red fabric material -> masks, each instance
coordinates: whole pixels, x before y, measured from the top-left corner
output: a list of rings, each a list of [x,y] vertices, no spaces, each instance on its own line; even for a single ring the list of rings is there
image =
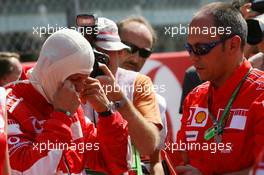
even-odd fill
[[[253,171],[252,175],[260,175],[264,173],[264,148],[259,156],[258,160],[253,169]]]
[[[172,161],[165,150],[162,149],[160,152],[162,160],[164,160],[165,161],[168,168],[168,172],[169,170],[170,175],[177,175],[176,170],[175,172],[174,168],[172,164]]]
[[[222,139],[223,146],[217,149],[214,154],[215,147],[208,151],[207,152],[204,146],[201,151],[193,150],[187,150],[188,159],[182,157],[181,153],[174,151],[174,157],[176,159],[174,163],[174,167],[183,163],[183,159],[193,166],[197,168],[205,175],[220,174],[233,172],[248,168],[252,166],[256,160],[264,143],[264,73],[256,69],[253,69],[241,88],[231,108]],[[195,143],[202,145],[206,144],[213,147],[215,143],[214,139],[207,141],[204,138],[205,131],[213,125],[211,118],[208,115],[208,92],[211,88],[213,101],[211,112],[219,120],[222,113],[233,92],[241,80],[243,76],[247,73],[251,66],[248,61],[244,61],[244,62],[219,89],[214,89],[208,81],[193,90],[187,97],[184,104],[184,111],[182,119],[182,125],[177,137],[177,143],[182,142],[186,144]],[[166,150],[171,152],[172,150]]]
[[[7,142],[6,144],[7,141],[6,140],[6,134],[4,133],[5,127],[5,125],[3,125],[5,120],[4,119],[3,110],[2,112],[2,107],[0,104],[0,124],[1,122],[0,127],[0,175],[2,175],[5,161],[6,146]]]
[[[0,161],[0,175],[4,175],[2,173],[3,171],[5,159],[6,145],[6,135],[4,133],[0,133],[0,158],[1,156]]]
[[[27,64],[25,62],[22,67],[22,71],[20,79],[23,80],[29,79],[28,78],[27,73],[35,64],[35,62],[31,62]]]
[[[38,149],[34,148],[34,144],[49,143],[63,143],[71,145],[76,145],[76,149],[64,149],[62,157],[55,169],[51,170],[55,172],[61,171],[66,174],[68,171],[66,167],[68,166],[70,172],[77,174],[84,170],[86,163],[90,169],[102,171],[113,175],[122,173],[127,171],[127,162],[125,161],[127,154],[128,135],[127,128],[127,122],[123,120],[119,113],[115,113],[106,119],[100,119],[98,123],[98,132],[95,128],[92,123],[85,122],[84,116],[80,107],[73,117],[68,117],[63,113],[53,111],[52,105],[48,104],[44,98],[35,90],[31,84],[20,83],[12,87],[12,91],[8,95],[8,102],[7,106],[8,114],[8,123],[12,131],[9,135],[9,139],[14,140],[9,145],[10,160],[12,169],[21,172],[30,170],[39,161],[45,162],[41,168],[50,168],[49,162],[53,160],[46,160],[50,154],[55,154],[53,151],[45,150],[41,152]],[[84,145],[85,151],[80,149],[80,143],[94,146],[92,149],[87,150],[86,145]],[[80,132],[76,132],[71,128],[76,126],[80,122]],[[83,137],[74,138],[76,133],[82,133]],[[95,146],[98,143],[98,150]],[[44,172],[38,172],[43,175],[44,175]],[[52,155],[56,157],[58,155]]]

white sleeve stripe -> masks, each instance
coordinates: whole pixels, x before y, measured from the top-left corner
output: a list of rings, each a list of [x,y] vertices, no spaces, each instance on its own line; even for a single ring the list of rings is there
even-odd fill
[[[20,131],[20,127],[19,124],[9,124],[7,128],[7,134],[10,135],[14,135],[23,134],[21,130]]]
[[[76,140],[83,137],[83,134],[80,122],[78,121],[76,122],[73,123],[73,125],[72,123],[70,127],[72,132],[72,136],[73,140]]]
[[[11,113],[12,113],[17,106],[22,100],[23,102],[23,98],[21,98],[17,100],[11,107],[8,111]]]
[[[33,175],[42,173],[40,174],[43,175],[56,175],[57,168],[61,159],[62,155],[62,150],[52,150],[48,152],[48,155],[42,158],[37,161],[28,169],[22,172],[17,170],[14,170],[12,166],[11,168],[12,168],[11,174],[18,175]],[[22,159],[21,161],[23,161]]]

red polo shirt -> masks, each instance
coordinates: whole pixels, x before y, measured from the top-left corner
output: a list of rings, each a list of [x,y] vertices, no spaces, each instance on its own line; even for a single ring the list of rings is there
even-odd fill
[[[205,175],[220,174],[233,172],[252,167],[256,159],[260,152],[261,147],[264,145],[264,72],[256,69],[253,69],[243,84],[238,94],[231,107],[228,119],[226,123],[222,137],[222,143],[217,145],[214,139],[206,141],[204,138],[205,131],[209,128],[213,126],[212,120],[209,116],[208,107],[208,93],[211,92],[212,100],[211,113],[216,117],[218,121],[234,91],[243,77],[249,70],[252,67],[246,59],[239,68],[237,68],[227,81],[218,89],[214,89],[210,83],[206,82],[193,90],[187,97],[184,104],[184,109],[181,128],[177,136],[177,141],[178,145],[182,143],[186,144],[187,156],[189,160],[189,164],[197,168]],[[174,151],[176,157],[181,159],[180,155]],[[181,162],[178,162],[173,166],[176,167]]]

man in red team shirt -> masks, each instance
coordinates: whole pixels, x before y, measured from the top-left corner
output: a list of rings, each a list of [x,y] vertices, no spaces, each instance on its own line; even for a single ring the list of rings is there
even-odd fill
[[[127,162],[126,164],[128,139],[127,124],[119,113],[110,109],[110,103],[105,94],[98,80],[89,77],[93,67],[94,61],[94,56],[93,51],[89,43],[81,34],[74,30],[64,29],[52,34],[45,42],[42,47],[37,63],[28,73],[28,80],[16,83],[9,87],[10,91],[7,98],[8,124],[8,140],[10,160],[12,174],[42,175],[61,174],[85,174],[84,168],[88,168],[109,174],[114,175],[120,174],[127,171]],[[80,104],[80,99],[87,101],[99,115],[99,120],[96,129],[91,121],[85,119]],[[111,76],[109,69],[105,74]]]
[[[219,174],[232,175],[247,174],[254,163],[264,142],[264,73],[256,69],[252,69],[250,63],[244,58],[243,51],[246,42],[247,32],[247,25],[240,12],[229,4],[220,2],[206,5],[195,15],[189,27],[189,31],[186,48],[190,54],[191,60],[196,69],[201,80],[207,81],[190,92],[184,103],[183,111],[182,124],[181,128],[177,135],[177,145],[175,144],[165,149],[168,151],[174,151],[176,157],[180,160],[174,165],[178,174],[207,175]]]

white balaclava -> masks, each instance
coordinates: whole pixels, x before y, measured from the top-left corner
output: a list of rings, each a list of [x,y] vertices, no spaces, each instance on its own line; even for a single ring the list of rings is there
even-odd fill
[[[52,103],[54,94],[61,83],[63,83],[69,76],[77,73],[89,75],[93,68],[94,60],[94,56],[92,48],[90,44],[81,34],[74,30],[68,29],[64,29],[56,32],[49,37],[48,38],[43,45],[37,62],[33,68],[28,74],[29,79],[34,87],[44,96],[49,103]]]

